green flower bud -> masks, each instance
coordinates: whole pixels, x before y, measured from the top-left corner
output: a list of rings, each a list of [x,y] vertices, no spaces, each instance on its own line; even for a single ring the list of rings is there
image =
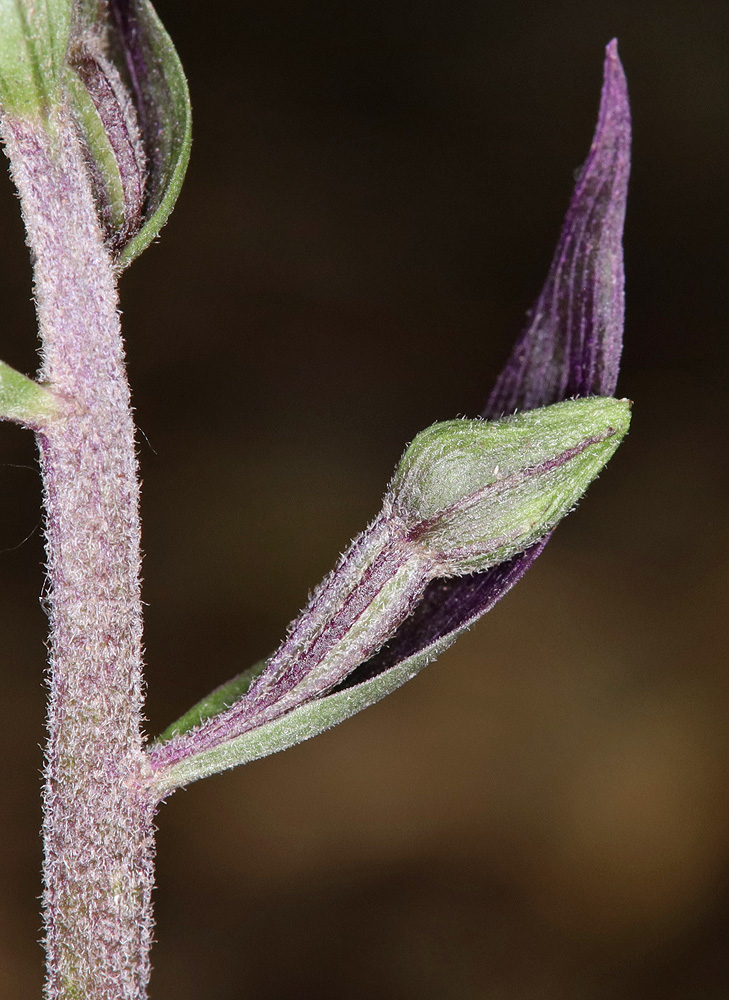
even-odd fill
[[[0,112],[26,118],[47,117],[50,111],[60,103],[66,51],[68,45],[72,7],[70,0],[46,0],[42,3],[25,0],[0,0]]]
[[[560,403],[496,421],[456,420],[436,424],[419,434],[407,449],[390,484],[379,516],[352,544],[330,576],[323,581],[277,651],[266,663],[225,685],[166,731],[150,758],[153,768],[166,771],[158,782],[162,794],[181,784],[249,758],[258,734],[287,727],[284,720],[327,694],[386,643],[422,599],[428,584],[435,579],[485,570],[509,559],[548,534],[577,501],[614,452],[630,424],[630,401],[593,397]],[[163,740],[173,739],[168,750]]]
[[[433,563],[433,576],[449,576],[484,570],[513,556],[547,534],[572,507],[609,459],[627,431],[630,421],[630,402],[593,396],[518,414],[500,421],[456,420],[436,424],[420,433],[406,451],[388,490],[394,513],[404,521],[411,541],[426,550]]]

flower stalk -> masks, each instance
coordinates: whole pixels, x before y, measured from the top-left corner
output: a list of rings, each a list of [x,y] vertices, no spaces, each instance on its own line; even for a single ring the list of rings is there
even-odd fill
[[[146,994],[151,936],[152,805],[144,787],[145,760],[141,733],[142,683],[139,494],[133,425],[120,328],[113,263],[104,241],[81,149],[70,117],[60,110],[50,130],[33,120],[5,119],[3,136],[21,203],[34,263],[34,284],[42,351],[41,378],[68,402],[65,412],[46,422],[38,435],[46,518],[50,631],[49,709],[44,792],[44,911],[48,1000],[143,1000]]]

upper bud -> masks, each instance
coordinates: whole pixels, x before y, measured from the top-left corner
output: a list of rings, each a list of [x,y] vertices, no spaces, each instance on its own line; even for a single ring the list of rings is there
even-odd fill
[[[90,175],[109,246],[119,266],[126,266],[152,242],[167,219],[177,199],[189,159],[191,123],[189,95],[183,69],[173,45],[149,0],[108,0],[98,3],[89,0],[79,5],[68,53],[67,91],[86,148]]]
[[[85,154],[87,170],[108,248],[120,267],[130,263],[155,238],[173,208],[183,180],[189,156],[191,114],[186,80],[177,53],[149,0],[0,0],[0,113],[7,119],[20,118],[47,132],[55,130],[61,121],[69,121],[69,111]]]
[[[419,434],[406,451],[388,489],[395,513],[404,520],[411,538],[439,563],[438,575],[459,575],[499,564],[544,537],[573,506],[616,450],[630,423],[630,401],[593,397],[564,402],[497,421],[455,420],[433,425]]]

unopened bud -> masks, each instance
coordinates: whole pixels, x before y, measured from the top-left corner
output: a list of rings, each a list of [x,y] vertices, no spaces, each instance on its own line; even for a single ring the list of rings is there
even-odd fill
[[[436,424],[419,434],[405,452],[388,489],[380,515],[351,545],[336,568],[314,593],[306,609],[291,626],[286,639],[248,690],[229,711],[209,721],[194,738],[200,750],[211,747],[221,740],[251,730],[332,689],[387,642],[420,601],[431,580],[485,570],[507,560],[549,533],[574,505],[617,448],[629,426],[631,404],[626,400],[594,397],[561,403],[496,421],[456,420]]]
[[[593,396],[522,413],[498,421],[456,420],[436,424],[420,433],[406,451],[388,490],[394,514],[404,521],[411,541],[426,551],[433,562],[433,576],[460,575],[489,568],[520,552],[548,533],[573,506],[616,450],[630,424],[630,402]]]
[[[177,53],[149,0],[42,0],[0,0],[0,119],[26,121],[42,133],[56,135],[58,128],[74,127],[84,151],[87,171],[107,244],[119,270],[128,264],[155,239],[176,203],[189,158],[191,117],[188,88]]]

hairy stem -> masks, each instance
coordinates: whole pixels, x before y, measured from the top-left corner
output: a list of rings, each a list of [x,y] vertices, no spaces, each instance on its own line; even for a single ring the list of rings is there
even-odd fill
[[[132,418],[117,305],[116,278],[100,229],[84,161],[69,118],[60,112],[50,128],[31,122],[4,122],[4,137],[14,180],[19,191],[32,257],[43,361],[41,375],[69,404],[64,413],[38,433],[46,510],[50,636],[50,696],[44,796],[44,909],[48,1000],[144,1000],[148,981],[153,861],[153,806],[145,789],[145,764],[141,731],[142,706],[139,494]]]

